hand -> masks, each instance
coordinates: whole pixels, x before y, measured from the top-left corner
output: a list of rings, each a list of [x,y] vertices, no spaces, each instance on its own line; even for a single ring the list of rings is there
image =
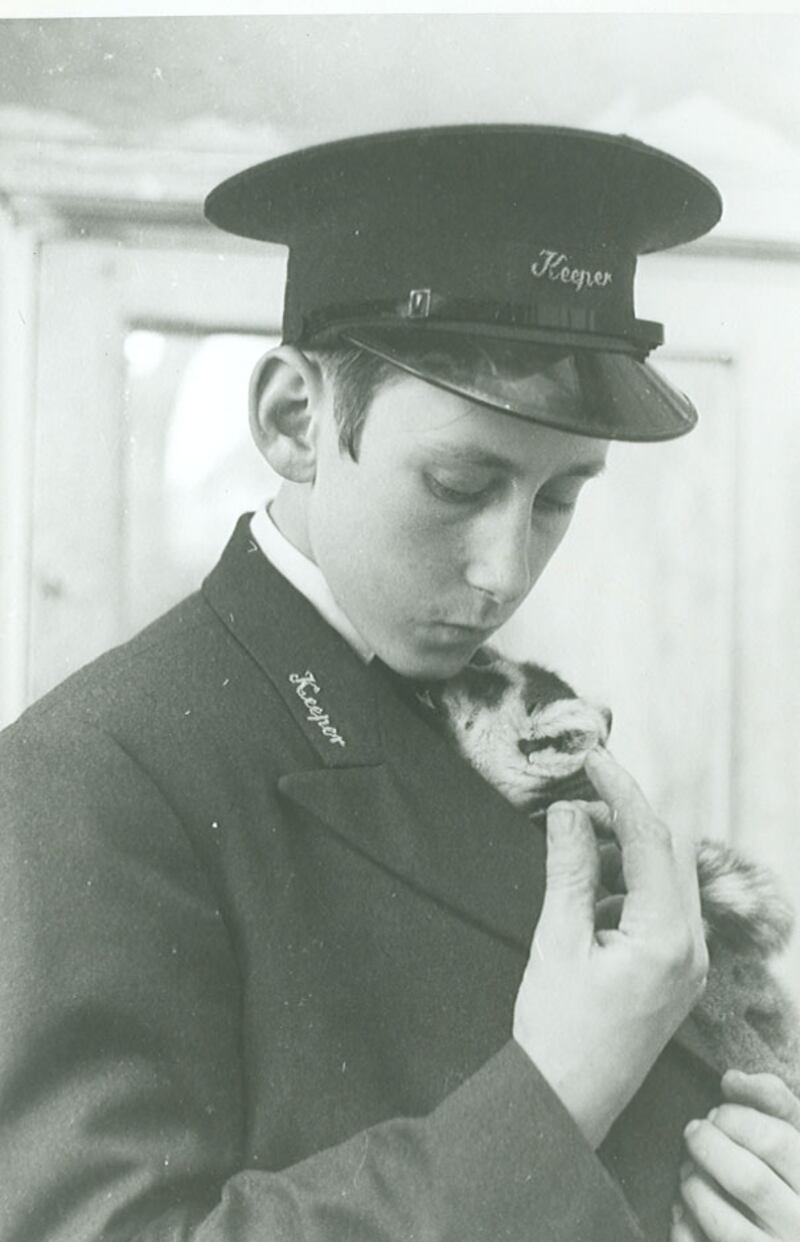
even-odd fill
[[[587,760],[587,773],[612,814],[606,814],[620,845],[627,893],[620,899],[618,927],[597,927],[595,904],[599,865],[590,804],[558,803],[548,811],[547,889],[528,962],[515,1005],[513,1035],[566,1106],[590,1143],[597,1146],[640,1085],[658,1055],[693,1006],[704,986],[708,963],[702,928],[693,843],[676,838],[656,817],[635,782],[605,751],[596,751]]]
[[[721,1080],[725,1102],[710,1113],[708,1119],[691,1123],[686,1131],[686,1145],[691,1158],[683,1170],[681,1190],[681,1211],[677,1212],[669,1242],[796,1242],[800,1237],[800,1101],[780,1079],[770,1074],[745,1074],[731,1070]]]

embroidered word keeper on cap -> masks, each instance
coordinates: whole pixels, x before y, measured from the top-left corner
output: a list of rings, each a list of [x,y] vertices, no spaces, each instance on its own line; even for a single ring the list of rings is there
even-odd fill
[[[647,355],[664,340],[661,325],[635,318],[633,292],[637,256],[693,240],[713,227],[722,212],[719,193],[705,177],[682,161],[630,138],[554,127],[506,125],[476,125],[391,132],[318,145],[259,164],[224,181],[206,198],[207,219],[231,233],[289,245],[283,341],[312,349],[344,339],[430,382],[506,412],[577,434],[628,440],[666,440],[690,430],[698,417],[691,403],[646,362]]]

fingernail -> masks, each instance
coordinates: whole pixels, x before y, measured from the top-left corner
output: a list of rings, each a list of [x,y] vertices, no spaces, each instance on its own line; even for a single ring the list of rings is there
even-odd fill
[[[689,1122],[684,1129],[684,1135],[688,1137],[697,1131],[700,1125],[700,1121],[695,1119]]]
[[[679,1177],[681,1182],[685,1181],[691,1173],[694,1167],[692,1161],[686,1161],[680,1166]]]
[[[712,1122],[716,1120],[718,1113],[718,1108],[713,1108],[708,1114],[708,1120]]]
[[[683,1221],[684,1217],[684,1210],[682,1204],[677,1202],[672,1205],[671,1213],[672,1223],[677,1225]]]

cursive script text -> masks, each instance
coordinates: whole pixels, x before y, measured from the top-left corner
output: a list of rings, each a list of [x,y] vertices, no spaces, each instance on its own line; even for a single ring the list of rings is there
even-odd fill
[[[345,747],[346,743],[332,723],[329,716],[320,705],[314,695],[320,694],[320,687],[310,669],[303,674],[295,673],[290,674],[289,680],[295,687],[296,693],[307,709],[306,720],[317,725],[324,736],[328,738],[331,744]]]
[[[531,264],[531,274],[538,279],[546,277],[550,280],[573,286],[575,293],[584,288],[605,287],[613,281],[612,272],[599,270],[592,271],[582,268],[572,267],[569,257],[565,253],[554,250],[541,249],[537,260]]]

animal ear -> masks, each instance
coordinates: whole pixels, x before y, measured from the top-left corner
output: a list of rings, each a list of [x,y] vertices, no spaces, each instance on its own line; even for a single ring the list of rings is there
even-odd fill
[[[504,660],[495,664],[480,665],[468,664],[457,677],[457,683],[474,703],[488,707],[495,706],[501,700],[511,683]]]
[[[504,659],[497,650],[489,645],[482,645],[472,656],[470,662],[470,666],[481,669],[490,669],[494,667],[505,663]]]

